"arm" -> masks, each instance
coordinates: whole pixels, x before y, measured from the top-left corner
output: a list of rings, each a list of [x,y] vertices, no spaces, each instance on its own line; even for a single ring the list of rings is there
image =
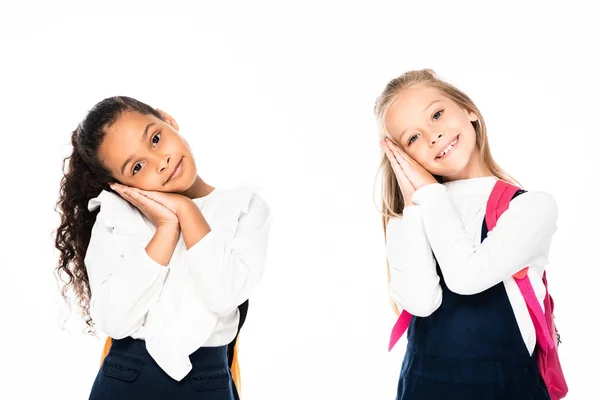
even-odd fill
[[[442,291],[436,269],[436,263],[424,229],[420,207],[413,205],[404,209],[403,218],[394,218],[389,221],[386,228],[387,234],[386,251],[390,268],[390,297],[402,308],[416,316],[425,317],[433,313],[440,305],[442,301]]]
[[[168,266],[179,239],[180,230],[178,225],[164,225],[158,227],[153,237],[145,248],[145,250],[148,256],[157,263],[165,267]]]
[[[425,230],[432,248],[436,256],[448,287],[454,292],[467,295],[481,292],[508,278],[526,266],[548,246],[556,229],[557,215],[557,205],[552,196],[542,192],[527,192],[512,200],[509,207],[499,219],[496,226],[481,244],[473,245],[472,240],[467,234],[452,204],[445,187],[440,184],[431,184],[422,187],[415,192],[412,200],[422,208]]]
[[[108,335],[116,339],[127,337],[141,326],[148,310],[158,299],[168,272],[168,264],[178,239],[179,230],[172,227],[160,227],[145,248],[142,241],[138,247],[122,251],[112,229],[106,226],[102,218],[97,218],[92,230],[92,234],[85,258],[85,262],[91,289],[90,313],[97,326]]]
[[[233,234],[221,228],[217,221],[209,228],[197,205],[193,202],[181,212],[181,228],[187,248],[186,257],[193,275],[199,280],[202,290],[201,295],[211,310],[220,315],[229,313],[248,298],[260,279],[264,269],[270,223],[270,212],[266,203],[258,196],[253,194],[246,212],[239,217],[237,228]]]

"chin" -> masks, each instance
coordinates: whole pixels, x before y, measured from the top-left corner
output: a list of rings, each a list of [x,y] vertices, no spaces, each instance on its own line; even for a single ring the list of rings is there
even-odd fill
[[[180,189],[182,192],[187,190],[194,184],[196,180],[196,177],[195,168],[194,171],[187,171],[187,176],[179,182]]]

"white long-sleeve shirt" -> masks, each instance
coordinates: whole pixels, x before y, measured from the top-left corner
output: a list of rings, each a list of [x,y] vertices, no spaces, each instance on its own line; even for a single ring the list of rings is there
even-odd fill
[[[198,205],[211,228],[210,232],[187,251],[182,233],[167,267],[160,265],[146,253],[145,248],[156,230],[152,223],[136,208],[116,194],[105,191],[89,202],[88,209],[93,210],[100,206],[85,259],[91,290],[90,314],[98,329],[117,340],[128,336],[145,340],[148,352],[162,369],[175,380],[183,379],[192,367],[188,356],[202,346],[209,347],[227,345],[235,337],[239,321],[238,305],[248,299],[261,277],[264,267],[271,219],[269,209],[264,200],[248,188],[216,189],[207,196],[192,200]]]
[[[390,294],[398,306],[417,316],[423,317],[430,316],[440,305],[443,299],[433,253],[437,259],[449,290],[464,295],[480,293],[499,283],[503,282],[524,341],[532,355],[536,341],[535,329],[523,298],[512,276],[526,266],[530,266],[528,274],[535,292],[543,308],[545,289],[542,280],[543,271],[547,264],[551,239],[557,228],[557,206],[553,197],[546,192],[528,191],[512,200],[509,207],[498,220],[494,229],[489,232],[485,240],[481,242],[481,233],[487,202],[497,178],[490,176],[427,185],[417,190],[413,196],[413,205],[406,207],[402,218],[393,218],[388,222],[386,250],[391,273]]]

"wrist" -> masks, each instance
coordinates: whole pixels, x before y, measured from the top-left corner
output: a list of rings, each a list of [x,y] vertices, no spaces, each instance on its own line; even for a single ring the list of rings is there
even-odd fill
[[[189,198],[184,196],[183,195],[181,200],[177,202],[176,210],[176,214],[179,215],[179,213],[184,213],[190,209],[192,207],[196,207],[196,204]]]
[[[178,221],[176,222],[164,222],[157,225],[156,228],[157,232],[168,234],[169,233],[179,233],[180,229],[180,226]]]

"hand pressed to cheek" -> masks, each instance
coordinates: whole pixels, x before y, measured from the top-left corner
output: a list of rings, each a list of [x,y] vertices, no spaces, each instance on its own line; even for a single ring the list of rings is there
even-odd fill
[[[143,206],[140,201],[139,194],[135,192],[135,188],[123,185],[117,183],[113,183],[109,186],[126,200],[136,207],[136,208],[141,209]]]
[[[179,194],[155,191],[147,191],[142,189],[126,186],[118,183],[114,183],[109,186],[115,190],[129,201],[131,199],[132,205],[140,206],[144,199],[158,203],[166,208],[173,213],[176,214],[179,209],[184,206],[186,201],[191,201],[186,197]]]
[[[404,208],[413,205],[412,200],[412,196],[415,190],[412,184],[408,179],[406,175],[400,166],[394,154],[391,149],[388,145],[386,141],[382,141],[380,144],[385,153],[388,160],[389,161],[399,186],[401,194],[403,198]]]
[[[165,225],[179,224],[178,216],[172,211],[169,208],[145,195],[142,190],[136,188],[124,186],[119,184],[111,184],[111,187],[127,201],[134,206],[140,211],[157,227]]]
[[[389,161],[393,171],[396,174],[402,173],[402,171],[392,151],[385,141],[380,141],[380,145],[382,149],[385,153],[388,160]]]
[[[415,191],[424,186],[437,182],[433,175],[388,139],[387,143],[394,155],[400,167],[408,179],[414,187]]]
[[[173,193],[160,192],[156,191],[147,191],[138,189],[142,195],[161,204],[167,208],[174,213],[177,214],[180,209],[183,205],[187,199],[185,196]]]

